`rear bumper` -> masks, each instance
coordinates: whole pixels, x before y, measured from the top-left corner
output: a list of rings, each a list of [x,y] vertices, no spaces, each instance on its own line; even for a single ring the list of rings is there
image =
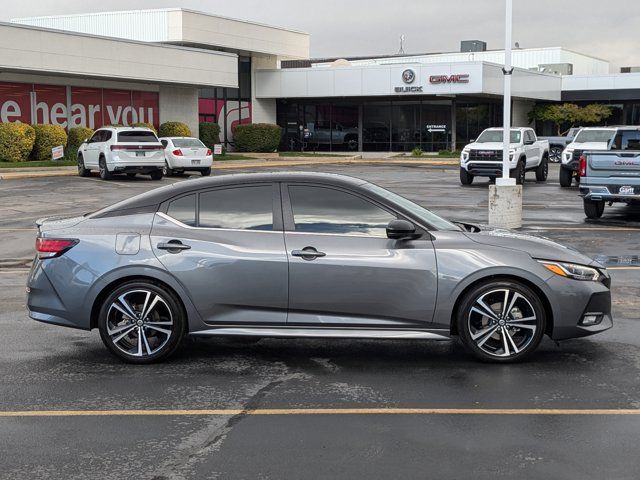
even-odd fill
[[[588,200],[614,202],[621,202],[640,201],[640,186],[635,186],[635,194],[620,194],[618,193],[620,185],[587,185],[581,183],[579,191],[580,196]]]
[[[200,164],[193,164],[191,161],[195,159],[178,159],[174,157],[168,160],[169,167],[173,169],[196,170],[206,169],[212,167],[212,158],[210,157],[199,159],[194,160],[200,160]]]

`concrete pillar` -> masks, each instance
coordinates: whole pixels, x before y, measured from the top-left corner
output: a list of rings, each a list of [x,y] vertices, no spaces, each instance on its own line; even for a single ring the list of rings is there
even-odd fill
[[[182,122],[188,125],[191,130],[193,136],[198,136],[199,124],[198,89],[194,87],[184,87],[160,86],[159,93],[159,120],[161,124],[165,122],[172,121]]]
[[[528,127],[532,126],[529,121],[528,116],[529,112],[534,108],[535,102],[526,100],[514,99],[512,103],[512,119],[511,126],[516,127]]]
[[[457,128],[456,105],[456,99],[454,98],[451,102],[451,127],[450,125],[451,133],[451,145],[450,150],[455,152],[456,148],[457,138],[456,132]]]
[[[489,185],[489,209],[488,222],[490,226],[501,228],[520,228],[522,225],[522,185],[501,185],[499,181],[503,179],[496,179],[496,185]]]
[[[262,69],[274,69],[278,68],[278,58],[275,56],[252,56],[252,80],[251,91],[252,113],[252,123],[277,123],[277,108],[275,99],[260,99],[256,98],[256,92],[255,71]]]
[[[361,102],[358,106],[358,150],[359,152],[363,152],[363,105]]]

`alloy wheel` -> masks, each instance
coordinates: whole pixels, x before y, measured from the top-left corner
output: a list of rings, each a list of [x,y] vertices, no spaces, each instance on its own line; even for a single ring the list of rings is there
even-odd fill
[[[511,357],[527,349],[535,338],[538,327],[538,317],[531,301],[519,292],[506,287],[489,291],[476,298],[468,314],[467,326],[471,339],[480,350],[493,357]]]
[[[559,147],[551,147],[549,153],[549,161],[553,163],[560,163],[563,149]]]
[[[171,310],[168,304],[158,293],[144,289],[132,289],[121,294],[111,302],[107,310],[106,327],[106,332],[114,346],[125,355],[135,357],[148,357],[160,352],[170,340],[175,326]]]

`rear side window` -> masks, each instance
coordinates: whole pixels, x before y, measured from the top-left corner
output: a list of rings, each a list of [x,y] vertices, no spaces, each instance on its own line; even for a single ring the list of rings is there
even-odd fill
[[[223,189],[200,193],[199,221],[198,226],[212,228],[254,230],[263,230],[268,231],[273,230],[273,187],[269,185],[254,186]]]
[[[640,150],[640,131],[630,130],[624,130],[618,132],[615,137],[613,144],[613,149],[620,150]]]
[[[169,205],[166,214],[178,221],[189,226],[196,226],[196,194],[190,194],[192,195],[185,196],[172,201]]]
[[[130,131],[124,131],[118,132],[118,142],[150,143],[158,143],[158,139],[154,133],[150,131],[139,131],[134,130]]]
[[[200,140],[193,138],[187,138],[183,139],[173,139],[172,141],[175,147],[180,148],[186,148],[190,147],[195,148],[204,148],[205,146]]]

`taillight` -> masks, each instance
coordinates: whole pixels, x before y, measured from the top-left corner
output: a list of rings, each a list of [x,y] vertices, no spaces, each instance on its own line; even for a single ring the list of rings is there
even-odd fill
[[[578,175],[581,177],[586,177],[587,171],[586,173],[587,165],[586,155],[581,155],[579,161],[579,166]]]
[[[207,149],[206,156],[210,156],[212,155],[212,151],[211,149]]]
[[[57,257],[63,254],[77,244],[80,241],[76,239],[60,239],[37,237],[36,242],[36,250],[40,259],[44,259]]]
[[[181,149],[177,149],[172,152],[174,156],[183,156],[183,151],[182,153]]]

